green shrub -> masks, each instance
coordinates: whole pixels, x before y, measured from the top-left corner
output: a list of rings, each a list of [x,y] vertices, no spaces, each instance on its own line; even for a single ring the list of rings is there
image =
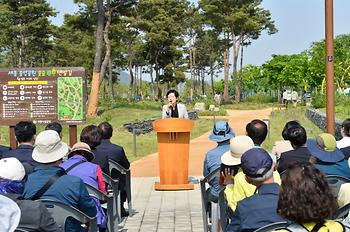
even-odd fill
[[[277,98],[266,94],[267,93],[260,92],[253,96],[242,99],[242,102],[260,103],[270,103],[277,102]]]
[[[312,99],[312,103],[313,107],[317,109],[318,108],[322,108],[326,107],[326,96],[324,95],[316,95],[318,96],[314,96]]]
[[[325,108],[326,106],[326,95],[320,95],[322,94],[315,96],[312,99],[312,104],[314,108]],[[334,104],[336,106],[349,106],[350,102],[350,97],[342,95],[335,95]]]

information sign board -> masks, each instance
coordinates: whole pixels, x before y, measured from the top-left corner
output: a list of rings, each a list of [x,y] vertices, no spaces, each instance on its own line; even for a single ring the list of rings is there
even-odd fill
[[[26,68],[0,69],[0,124],[5,125],[15,125],[18,121],[29,120],[35,123],[49,123],[53,121],[58,121],[63,124],[73,125],[85,122],[86,85],[85,72],[84,68],[78,67],[43,67],[41,68]]]

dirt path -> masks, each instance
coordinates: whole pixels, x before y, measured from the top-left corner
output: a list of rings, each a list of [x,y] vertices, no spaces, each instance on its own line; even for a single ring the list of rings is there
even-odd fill
[[[209,140],[208,137],[212,131],[210,131],[197,138],[190,141],[190,149],[189,172],[190,176],[203,176],[203,163],[205,156],[206,152],[215,147],[216,143]],[[245,127],[248,122],[254,119],[267,119],[271,113],[272,109],[268,108],[269,109],[255,110],[227,110],[228,114],[225,118],[229,120],[229,124],[234,130],[237,135],[241,135],[245,133]],[[158,157],[156,152],[132,163],[131,166],[131,170],[132,176],[137,177],[152,177],[159,176]]]

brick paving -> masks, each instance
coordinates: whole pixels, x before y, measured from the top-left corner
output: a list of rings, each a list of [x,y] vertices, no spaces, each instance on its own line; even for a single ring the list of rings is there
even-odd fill
[[[195,190],[179,191],[154,191],[154,182],[160,179],[156,177],[134,177],[132,180],[132,199],[134,214],[123,221],[121,231],[124,232],[177,232],[198,232],[203,231],[203,226],[201,212],[201,200],[199,183],[199,179],[194,178]]]

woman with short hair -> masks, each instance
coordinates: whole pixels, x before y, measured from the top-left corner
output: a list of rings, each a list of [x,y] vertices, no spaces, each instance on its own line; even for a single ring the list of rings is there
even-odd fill
[[[328,220],[335,216],[338,210],[338,205],[330,187],[324,174],[310,163],[295,163],[288,168],[282,178],[282,182],[280,190],[277,211],[283,218],[290,220],[295,223],[288,227],[289,231],[295,231],[298,229],[303,228],[307,231],[336,231],[338,232],[345,231],[343,224],[337,221]]]

